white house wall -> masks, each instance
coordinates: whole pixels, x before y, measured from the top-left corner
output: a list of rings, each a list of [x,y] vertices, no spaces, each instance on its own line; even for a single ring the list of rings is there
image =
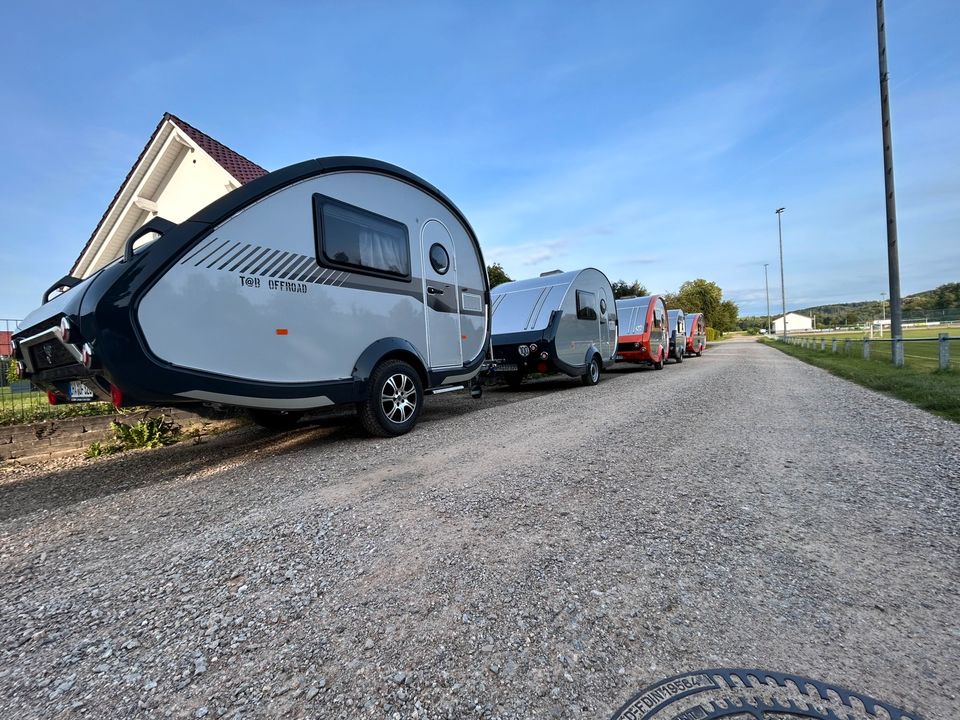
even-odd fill
[[[239,185],[227,172],[208,155],[200,150],[189,151],[185,147],[176,167],[155,199],[158,207],[158,215],[172,222],[180,223]]]

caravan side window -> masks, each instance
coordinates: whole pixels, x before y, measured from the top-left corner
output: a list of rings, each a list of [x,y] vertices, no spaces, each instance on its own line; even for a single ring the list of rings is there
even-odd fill
[[[597,316],[595,305],[595,294],[587,291],[577,290],[576,293],[577,318],[583,320],[588,320],[597,321]]]
[[[653,328],[659,329],[663,327],[663,315],[660,307],[656,307],[654,311],[654,317]]]
[[[410,256],[408,232],[404,224],[320,194],[314,194],[314,219],[318,261],[322,266],[405,280],[410,280]]]

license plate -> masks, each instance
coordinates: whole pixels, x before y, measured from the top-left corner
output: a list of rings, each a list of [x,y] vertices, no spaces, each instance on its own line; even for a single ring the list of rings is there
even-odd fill
[[[94,398],[94,394],[91,388],[81,381],[70,381],[69,386],[69,396],[72,401],[89,401]]]
[[[616,354],[615,356],[615,360],[623,360],[623,355],[619,354]]]

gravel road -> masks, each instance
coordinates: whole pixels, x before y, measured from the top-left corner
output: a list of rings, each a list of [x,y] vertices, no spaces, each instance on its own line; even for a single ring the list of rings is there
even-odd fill
[[[664,371],[618,367],[592,389],[566,379],[540,381],[515,392],[490,389],[480,402],[461,394],[431,398],[415,432],[389,441],[365,439],[351,422],[334,416],[277,436],[247,427],[199,444],[0,471],[0,716],[23,718],[57,717],[606,718],[634,692],[668,675],[706,667],[743,666],[798,673],[858,690],[935,718],[956,717],[960,682],[960,426],[860,388],[753,342],[728,342]]]

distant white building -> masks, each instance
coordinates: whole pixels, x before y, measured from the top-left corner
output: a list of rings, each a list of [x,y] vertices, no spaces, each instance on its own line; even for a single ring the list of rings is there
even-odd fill
[[[811,317],[792,312],[786,314],[787,333],[791,332],[808,331],[813,329],[813,321]],[[783,316],[776,318],[773,322],[773,333],[778,334],[783,334]]]

